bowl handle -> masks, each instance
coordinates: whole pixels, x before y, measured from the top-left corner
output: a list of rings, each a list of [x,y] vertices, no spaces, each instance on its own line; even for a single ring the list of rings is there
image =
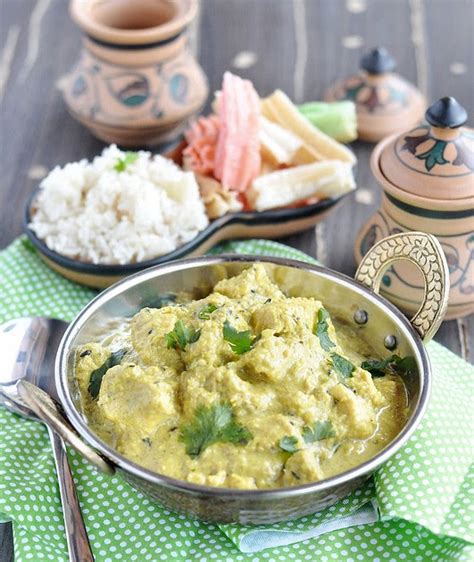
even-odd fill
[[[425,343],[429,341],[437,331],[444,317],[447,308],[450,286],[448,265],[440,243],[434,236],[421,232],[403,232],[387,237],[375,244],[363,258],[355,275],[356,280],[372,289],[375,293],[379,293],[381,280],[386,269],[395,262],[399,260],[406,260],[416,265],[423,275],[424,283],[424,291],[423,300],[417,312],[410,321],[413,327],[419,334]]]
[[[63,416],[58,405],[48,394],[38,387],[24,380],[20,380],[17,384],[18,395],[23,403],[27,405],[38,417],[43,422],[56,433],[60,435],[68,445],[69,445],[88,461],[101,471],[110,475],[114,474],[115,470],[114,465],[107,461],[81,439],[72,427]]]

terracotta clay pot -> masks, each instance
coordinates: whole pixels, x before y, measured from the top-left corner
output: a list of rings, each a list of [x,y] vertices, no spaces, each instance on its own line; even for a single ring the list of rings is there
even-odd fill
[[[372,172],[384,191],[380,208],[367,222],[359,233],[355,246],[355,256],[358,263],[374,243],[391,234],[412,230],[422,231],[435,235],[441,243],[449,265],[451,286],[447,319],[459,318],[474,312],[474,130],[462,126],[468,117],[465,111],[453,98],[443,98],[430,107],[426,113],[427,125],[421,126],[399,136],[394,135],[380,142],[375,148],[371,157]],[[398,262],[388,269],[383,278],[381,289],[384,295],[407,313],[413,314],[418,308],[423,296],[424,286],[416,267],[409,263]]]
[[[389,135],[406,130],[420,122],[426,107],[426,101],[417,88],[402,77],[392,72],[395,67],[395,61],[384,48],[376,48],[365,55],[361,60],[359,73],[335,84],[325,95],[326,101],[345,100],[352,100],[356,105],[358,134],[360,139],[371,142],[376,142]]]
[[[208,89],[206,77],[187,46],[186,28],[196,16],[198,0],[72,0],[70,7],[71,16],[84,33],[83,46],[79,61],[62,83],[64,98],[70,112],[97,137],[108,143],[116,143],[125,147],[152,146],[168,143],[177,139],[187,125],[187,120],[201,109],[207,97]]]

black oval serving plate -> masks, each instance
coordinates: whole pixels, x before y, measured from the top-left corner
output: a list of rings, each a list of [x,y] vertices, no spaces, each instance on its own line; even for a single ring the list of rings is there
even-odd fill
[[[214,220],[193,239],[171,252],[150,260],[124,265],[106,265],[80,261],[62,255],[52,250],[29,228],[35,199],[40,190],[39,186],[32,193],[26,207],[24,219],[24,229],[30,241],[50,267],[69,279],[92,287],[103,288],[122,278],[152,266],[186,257],[201,255],[217,243],[225,240],[239,238],[261,238],[274,239],[305,230],[321,221],[334,206],[345,197],[346,193],[338,198],[328,198],[313,204],[294,208],[284,208],[260,212],[248,211],[229,213]]]

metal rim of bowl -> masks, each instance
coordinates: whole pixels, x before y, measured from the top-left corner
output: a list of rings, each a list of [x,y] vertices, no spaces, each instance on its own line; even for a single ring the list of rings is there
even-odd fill
[[[403,314],[384,298],[370,290],[346,275],[322,267],[291,259],[241,255],[222,255],[215,257],[200,257],[176,261],[154,267],[138,273],[116,283],[101,293],[85,306],[67,329],[60,343],[55,362],[55,379],[60,400],[69,421],[84,440],[120,469],[153,484],[195,495],[205,494],[232,497],[254,497],[272,499],[320,492],[373,472],[397,452],[406,442],[418,426],[425,412],[430,392],[432,372],[429,360],[420,337]],[[68,376],[67,365],[71,342],[79,331],[83,322],[106,301],[120,294],[128,288],[155,277],[199,266],[211,266],[229,262],[254,263],[259,262],[279,265],[307,271],[330,280],[335,280],[372,301],[384,313],[389,315],[402,328],[409,339],[415,353],[419,372],[420,390],[418,400],[411,417],[397,437],[376,455],[367,461],[349,470],[318,482],[295,486],[272,489],[246,490],[205,486],[191,483],[165,476],[144,468],[123,456],[103,441],[90,430],[83,416],[73,403],[67,381]]]
[[[155,258],[135,263],[121,265],[113,264],[97,264],[75,260],[50,249],[36,234],[29,226],[31,219],[31,211],[35,199],[42,189],[38,186],[31,194],[26,206],[24,217],[24,230],[29,239],[36,248],[50,260],[67,269],[83,273],[87,273],[99,276],[120,275],[130,275],[141,271],[147,268],[183,258],[204,242],[219,230],[228,225],[238,223],[251,226],[282,223],[305,218],[323,213],[338,203],[351,192],[346,193],[338,197],[324,199],[314,204],[290,209],[286,208],[261,212],[253,211],[245,211],[234,213],[229,213],[211,221],[209,225],[192,239],[171,252]]]

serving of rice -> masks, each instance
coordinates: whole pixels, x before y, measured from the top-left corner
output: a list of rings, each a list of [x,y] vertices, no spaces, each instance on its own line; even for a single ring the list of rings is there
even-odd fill
[[[193,172],[184,172],[170,160],[146,151],[135,153],[125,153],[112,144],[92,161],[83,160],[54,168],[40,184],[41,189],[34,205],[34,213],[29,226],[49,248],[63,255],[80,261],[98,264],[125,264],[139,262],[157,257],[170,252],[193,238],[208,225],[208,220]]]

